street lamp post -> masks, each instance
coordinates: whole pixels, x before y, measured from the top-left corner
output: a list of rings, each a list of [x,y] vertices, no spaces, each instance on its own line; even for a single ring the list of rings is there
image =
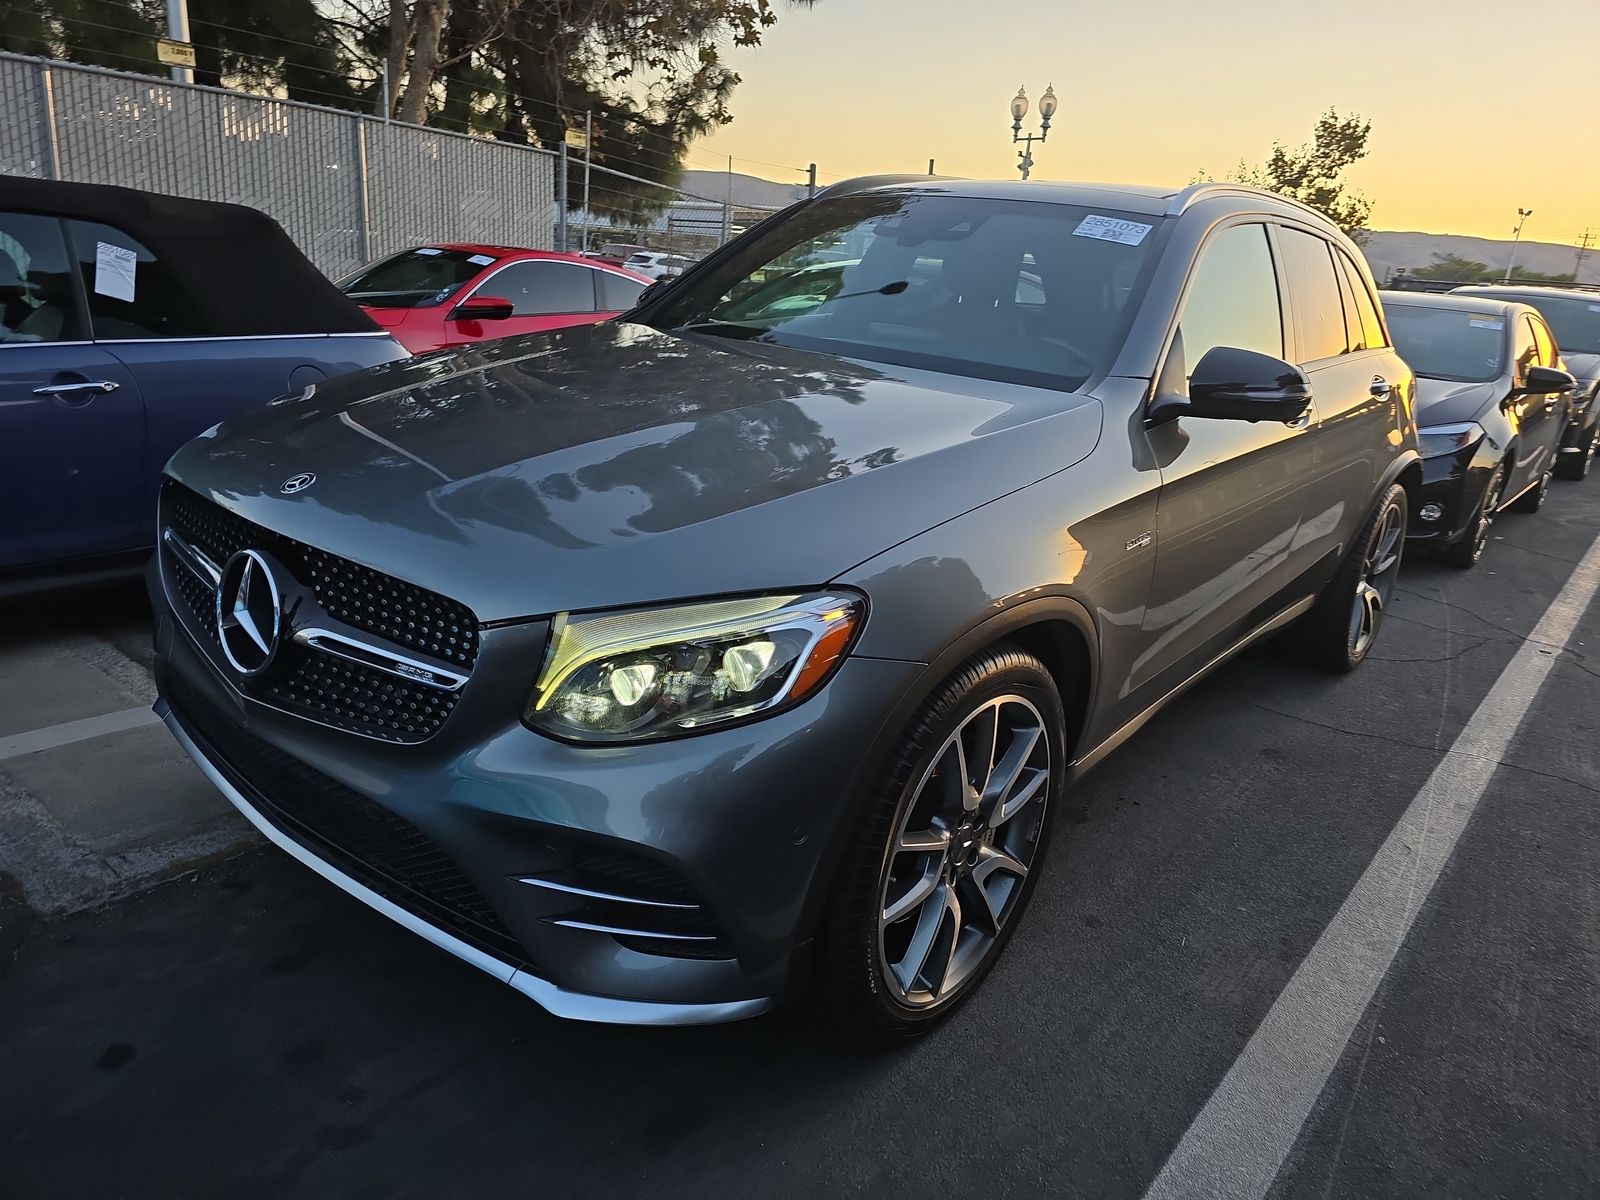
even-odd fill
[[[1507,266],[1502,280],[1502,284],[1509,283],[1511,279],[1521,232],[1526,219],[1532,215],[1532,210],[1526,210],[1519,207],[1517,211],[1520,219],[1514,229],[1514,239]]]
[[[1025,88],[1021,87],[1011,103],[1013,143],[1023,143],[1025,149],[1018,151],[1018,168],[1024,181],[1029,179],[1034,160],[1031,151],[1033,141],[1044,142],[1047,138],[1052,119],[1058,107],[1058,101],[1051,84],[1039,100],[1040,134],[1022,134],[1022,120],[1028,113],[1029,101],[1025,93]]]

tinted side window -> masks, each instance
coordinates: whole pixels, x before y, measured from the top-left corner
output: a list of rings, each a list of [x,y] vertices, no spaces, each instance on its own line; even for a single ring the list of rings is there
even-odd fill
[[[161,261],[141,243],[113,227],[97,223],[73,220],[68,222],[95,339],[106,340],[207,336],[210,330],[178,280]]]
[[[1336,252],[1336,257],[1343,269],[1344,277],[1353,295],[1365,348],[1376,348],[1388,345],[1375,302],[1359,269],[1341,252]]]
[[[569,263],[528,261],[509,265],[480,284],[475,294],[507,298],[513,303],[515,317],[596,311],[595,272],[590,268]]]
[[[1277,282],[1264,225],[1250,224],[1228,228],[1204,244],[1185,302],[1179,326],[1188,376],[1207,351],[1221,345],[1283,357],[1284,345]]]
[[[604,311],[622,311],[632,308],[637,302],[640,292],[648,285],[625,277],[608,272],[595,272],[596,282],[599,287],[601,296],[598,308]]]
[[[1346,353],[1348,347],[1340,288],[1334,269],[1330,245],[1320,237],[1287,227],[1279,229],[1279,243],[1283,251],[1285,275],[1289,285],[1299,336],[1298,361],[1305,363]]]
[[[0,213],[0,343],[36,343],[75,340],[83,337],[66,245],[59,219],[36,214]]]
[[[1558,355],[1554,340],[1544,323],[1537,319],[1530,318],[1537,349],[1538,361],[1540,365],[1553,367],[1557,365]]]

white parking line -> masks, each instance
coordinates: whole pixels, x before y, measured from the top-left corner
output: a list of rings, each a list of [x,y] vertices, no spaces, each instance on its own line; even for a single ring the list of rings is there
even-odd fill
[[[1422,906],[1431,891],[1540,688],[1600,586],[1600,542],[1597,538],[1424,785],[1145,1193],[1145,1200],[1192,1200],[1196,1197],[1259,1198],[1266,1194]]]
[[[149,707],[139,706],[0,738],[0,760],[57,748],[68,744],[160,722]]]

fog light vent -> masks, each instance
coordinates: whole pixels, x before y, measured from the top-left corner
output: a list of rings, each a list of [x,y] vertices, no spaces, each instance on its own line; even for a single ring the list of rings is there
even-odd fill
[[[1419,512],[1420,519],[1427,522],[1436,522],[1443,516],[1443,507],[1437,503],[1429,503],[1422,506]]]

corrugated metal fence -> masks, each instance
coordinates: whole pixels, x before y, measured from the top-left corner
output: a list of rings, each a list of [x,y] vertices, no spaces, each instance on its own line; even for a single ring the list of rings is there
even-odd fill
[[[121,185],[170,194],[247,204],[273,215],[322,271],[336,278],[372,258],[429,241],[471,240],[550,249],[557,240],[556,156],[545,151],[396,123],[350,112],[100,69],[0,54],[0,173]]]

